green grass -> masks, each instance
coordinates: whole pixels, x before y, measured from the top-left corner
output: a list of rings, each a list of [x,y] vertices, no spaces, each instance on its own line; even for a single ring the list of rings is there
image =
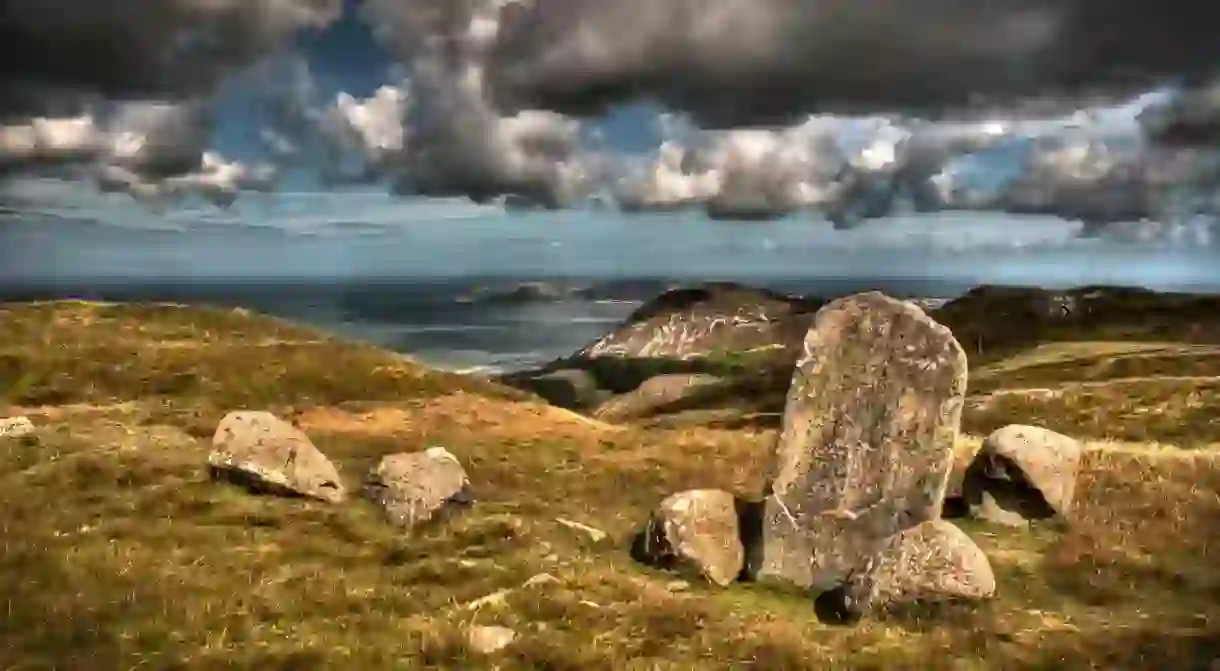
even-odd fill
[[[639,566],[628,557],[630,541],[652,508],[674,490],[717,486],[746,496],[757,494],[773,431],[608,426],[483,382],[434,373],[390,353],[339,343],[270,319],[195,309],[67,304],[0,307],[0,352],[20,363],[0,376],[2,401],[19,407],[40,427],[33,437],[0,440],[0,668],[535,669],[914,669],[1203,668],[1220,653],[1220,574],[1211,569],[1220,557],[1220,458],[1208,450],[1184,451],[1211,434],[1216,403],[1199,381],[1187,390],[1157,380],[1104,386],[1105,396],[1012,405],[968,416],[968,425],[1013,420],[1107,433],[1136,430],[1137,422],[1115,423],[1126,407],[1161,407],[1168,419],[1146,417],[1139,440],[1169,445],[1096,443],[1087,452],[1072,523],[1022,532],[976,524],[963,525],[988,553],[999,578],[999,598],[975,607],[912,608],[844,629],[819,624],[806,595],[748,585],[668,589],[679,576]],[[444,444],[466,464],[478,502],[469,510],[410,533],[392,530],[372,507],[356,499],[341,505],[251,495],[207,478],[205,459],[218,414],[235,406],[271,407],[298,424],[336,464],[350,487],[384,454]],[[471,623],[510,625],[521,637],[506,650],[484,659],[467,651],[462,634]],[[554,522],[562,516],[609,532],[600,544]],[[1081,382],[1094,367],[1065,366],[1052,386]],[[470,611],[464,604],[505,589],[503,603]],[[1011,390],[1049,372],[1017,368]],[[523,583],[542,572],[557,581],[524,589]]]

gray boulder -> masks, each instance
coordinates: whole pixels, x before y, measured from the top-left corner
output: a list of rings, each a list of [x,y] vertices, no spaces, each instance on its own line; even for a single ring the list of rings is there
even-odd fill
[[[683,568],[724,587],[737,579],[743,567],[744,558],[735,497],[729,492],[705,489],[681,492],[667,497],[653,513],[640,539],[641,546],[636,549],[639,559],[658,566]]]
[[[997,430],[988,436],[965,474],[962,487],[964,500],[972,516],[997,523],[1018,526],[1036,520],[1067,517],[1072,509],[1083,449],[1077,440],[1044,428],[1021,425],[1010,425]]]
[[[648,416],[670,404],[677,402],[703,389],[722,383],[722,378],[713,375],[693,373],[695,374],[674,374],[660,375],[646,380],[635,390],[615,397],[598,406],[592,414],[596,418],[608,421],[618,421]]]
[[[871,572],[863,571],[848,578],[843,585],[821,596],[819,606],[849,617],[873,610],[885,610],[912,603],[934,603],[950,601],[981,601],[995,596],[996,580],[988,558],[970,537],[953,524],[943,520],[931,520],[898,534],[875,559]]]
[[[207,461],[212,477],[241,484],[253,490],[282,495],[298,495],[334,503],[342,501],[347,494],[337,470],[327,457],[315,447],[306,435],[295,427],[267,412],[259,411],[237,411],[228,413],[219,423],[213,438],[213,448]]]
[[[393,454],[384,457],[367,475],[363,494],[381,508],[392,525],[409,528],[431,520],[446,507],[471,505],[474,501],[466,471],[456,457],[442,447],[434,447],[422,452]]]
[[[781,432],[772,456],[763,506],[761,543],[750,549],[749,572],[761,579],[778,579],[821,592],[841,585],[849,575],[869,574],[877,556],[897,534],[940,516],[953,463],[953,445],[958,431],[967,378],[967,357],[950,331],[910,303],[873,292],[838,299],[820,310],[805,340],[787,398]]]

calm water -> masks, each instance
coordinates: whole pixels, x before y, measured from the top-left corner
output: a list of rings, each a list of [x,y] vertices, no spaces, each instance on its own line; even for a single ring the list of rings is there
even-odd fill
[[[55,191],[23,193],[23,208],[0,212],[0,299],[64,297],[194,301],[251,307],[401,350],[444,366],[514,368],[564,355],[607,331],[642,302],[675,284],[714,279],[735,280],[804,294],[837,295],[873,288],[904,296],[950,297],[981,283],[1064,287],[1085,284],[1120,284],[1193,291],[1220,292],[1219,250],[1194,243],[1158,247],[1076,238],[1078,226],[1048,218],[963,214],[897,218],[850,231],[834,231],[827,223],[798,218],[764,223],[713,222],[694,214],[625,216],[612,212],[511,213],[460,203],[407,203],[381,194],[286,194],[267,200],[243,200],[231,211],[181,209],[159,214],[131,205],[130,200],[88,195],[69,202]],[[545,282],[544,295],[526,300],[517,289],[524,282]]]

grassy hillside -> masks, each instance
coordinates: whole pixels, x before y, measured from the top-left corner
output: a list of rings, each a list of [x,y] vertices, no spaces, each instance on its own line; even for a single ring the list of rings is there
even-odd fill
[[[0,305],[0,415],[29,415],[40,428],[33,437],[0,440],[0,595],[0,668],[519,669],[963,669],[1142,668],[1205,669],[1220,652],[1220,505],[1218,352],[1170,329],[1115,341],[1068,336],[1020,345],[978,363],[966,423],[977,432],[1008,422],[1033,422],[1091,438],[1072,526],[1023,532],[966,524],[966,528],[990,556],[1001,584],[998,600],[973,609],[911,610],[843,629],[819,624],[806,596],[746,586],[717,589],[639,566],[628,555],[631,536],[662,497],[679,489],[715,486],[754,496],[773,435],[768,431],[606,425],[488,383],[430,371],[395,354],[337,342],[272,318],[196,308],[72,303]],[[208,480],[204,461],[216,422],[226,409],[266,407],[299,424],[336,463],[351,487],[382,454],[445,445],[466,464],[479,502],[468,513],[408,536],[391,530],[371,506],[259,497]],[[467,652],[462,634],[469,624],[507,624],[522,638],[488,659]],[[555,522],[562,516],[609,532],[599,543]],[[465,605],[506,588],[503,602],[470,609]],[[528,588],[521,585],[542,572],[557,580]]]

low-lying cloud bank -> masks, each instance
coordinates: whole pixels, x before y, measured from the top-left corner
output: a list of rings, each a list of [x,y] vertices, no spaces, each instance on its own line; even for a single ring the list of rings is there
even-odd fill
[[[1220,85],[1207,78],[1220,62],[1220,15],[1197,0],[1002,0],[982,4],[948,0],[899,0],[879,6],[846,0],[613,0],[365,0],[360,11],[408,75],[361,100],[345,93],[320,101],[304,61],[273,59],[299,30],[326,27],[343,9],[340,0],[103,0],[68,12],[67,0],[11,2],[0,37],[31,48],[33,66],[0,66],[0,92],[10,93],[0,111],[0,171],[10,174],[71,172],[152,203],[191,194],[225,206],[242,190],[273,189],[278,171],[314,167],[327,183],[383,181],[397,193],[560,209],[607,201],[629,212],[698,208],[717,218],[758,219],[806,212],[845,227],[894,214],[964,209],[1055,215],[1084,222],[1086,232],[1113,224],[1187,225],[1220,214]],[[254,166],[226,160],[207,147],[213,124],[208,100],[228,76],[264,66],[266,126],[258,130],[271,164]],[[643,98],[671,107],[662,144],[652,156],[622,156],[601,145],[584,115]],[[1169,87],[1169,76],[1191,75],[1183,86]],[[1156,86],[1164,90],[1131,101],[1131,95]]]

